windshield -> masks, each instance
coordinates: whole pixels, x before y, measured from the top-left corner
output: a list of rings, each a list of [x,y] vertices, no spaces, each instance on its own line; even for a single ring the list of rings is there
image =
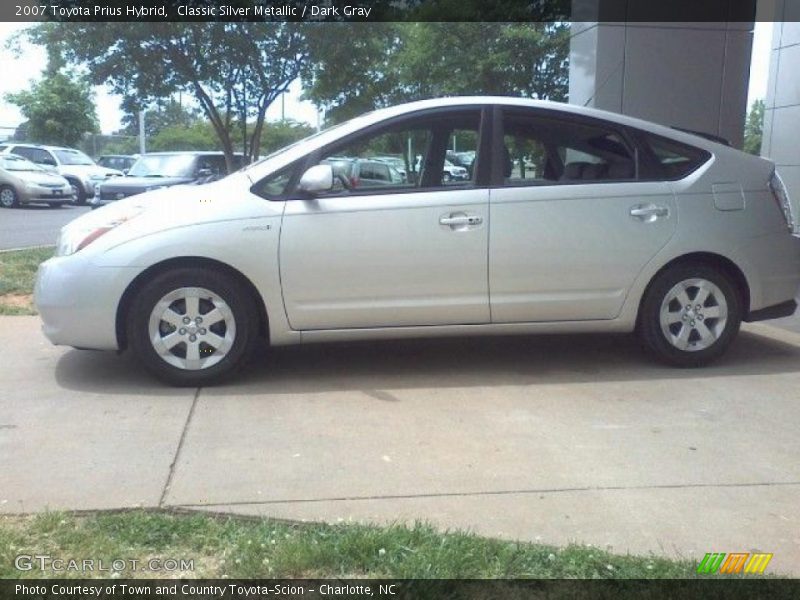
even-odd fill
[[[194,174],[195,155],[187,154],[170,154],[168,155],[159,155],[143,156],[133,165],[128,174],[129,176],[142,177],[192,177]]]
[[[323,130],[310,135],[289,145],[279,149],[272,153],[244,167],[241,171],[245,172],[256,166],[277,156],[282,153],[302,144],[304,144],[324,134],[327,134],[347,124],[347,122],[343,122]]]
[[[24,158],[11,156],[0,157],[0,168],[9,171],[42,171],[42,169],[33,163]]]
[[[95,165],[91,158],[79,151],[75,150],[52,150],[62,165]]]

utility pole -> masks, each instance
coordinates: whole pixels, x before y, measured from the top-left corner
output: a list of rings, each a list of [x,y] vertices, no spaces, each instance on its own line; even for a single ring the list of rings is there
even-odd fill
[[[145,114],[148,110],[144,109],[139,112],[139,144],[140,154],[146,154],[145,128]]]

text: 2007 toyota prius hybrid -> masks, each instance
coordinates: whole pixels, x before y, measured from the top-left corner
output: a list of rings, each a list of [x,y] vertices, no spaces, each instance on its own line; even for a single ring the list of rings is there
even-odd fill
[[[132,350],[153,373],[174,384],[199,385],[215,382],[243,364],[260,335],[274,345],[341,340],[484,333],[637,332],[653,355],[679,366],[697,366],[720,356],[736,335],[741,322],[792,315],[800,278],[798,213],[772,163],[698,136],[599,110],[522,99],[477,97],[424,101],[376,111],[306,139],[213,184],[153,190],[82,216],[62,229],[55,257],[40,266],[35,301],[51,341],[80,348]],[[446,156],[454,151],[466,157],[466,178],[445,177]]]

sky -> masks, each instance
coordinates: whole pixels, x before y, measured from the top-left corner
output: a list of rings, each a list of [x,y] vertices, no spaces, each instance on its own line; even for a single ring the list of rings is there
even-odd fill
[[[13,34],[29,25],[24,23],[0,23],[0,63],[3,67],[3,76],[0,80],[0,139],[4,139],[23,119],[17,107],[6,102],[4,98],[6,93],[28,88],[32,80],[36,79],[46,65],[46,56],[41,48],[27,44],[23,45],[18,56],[6,46],[6,42]],[[755,26],[748,99],[748,106],[756,99],[766,97],[772,28],[772,22],[757,22]],[[100,129],[105,134],[119,129],[122,116],[119,98],[111,94],[102,86],[97,86],[95,92]],[[299,80],[293,83],[285,97],[285,117],[317,126],[317,111],[312,103],[300,99],[302,91]],[[281,119],[281,101],[275,101],[266,114],[269,121]]]

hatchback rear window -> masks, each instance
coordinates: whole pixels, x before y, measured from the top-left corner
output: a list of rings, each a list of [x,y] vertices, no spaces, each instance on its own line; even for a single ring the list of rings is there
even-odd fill
[[[674,180],[684,178],[707,161],[710,155],[707,151],[666,138],[658,136],[647,134],[645,138],[666,179]]]

